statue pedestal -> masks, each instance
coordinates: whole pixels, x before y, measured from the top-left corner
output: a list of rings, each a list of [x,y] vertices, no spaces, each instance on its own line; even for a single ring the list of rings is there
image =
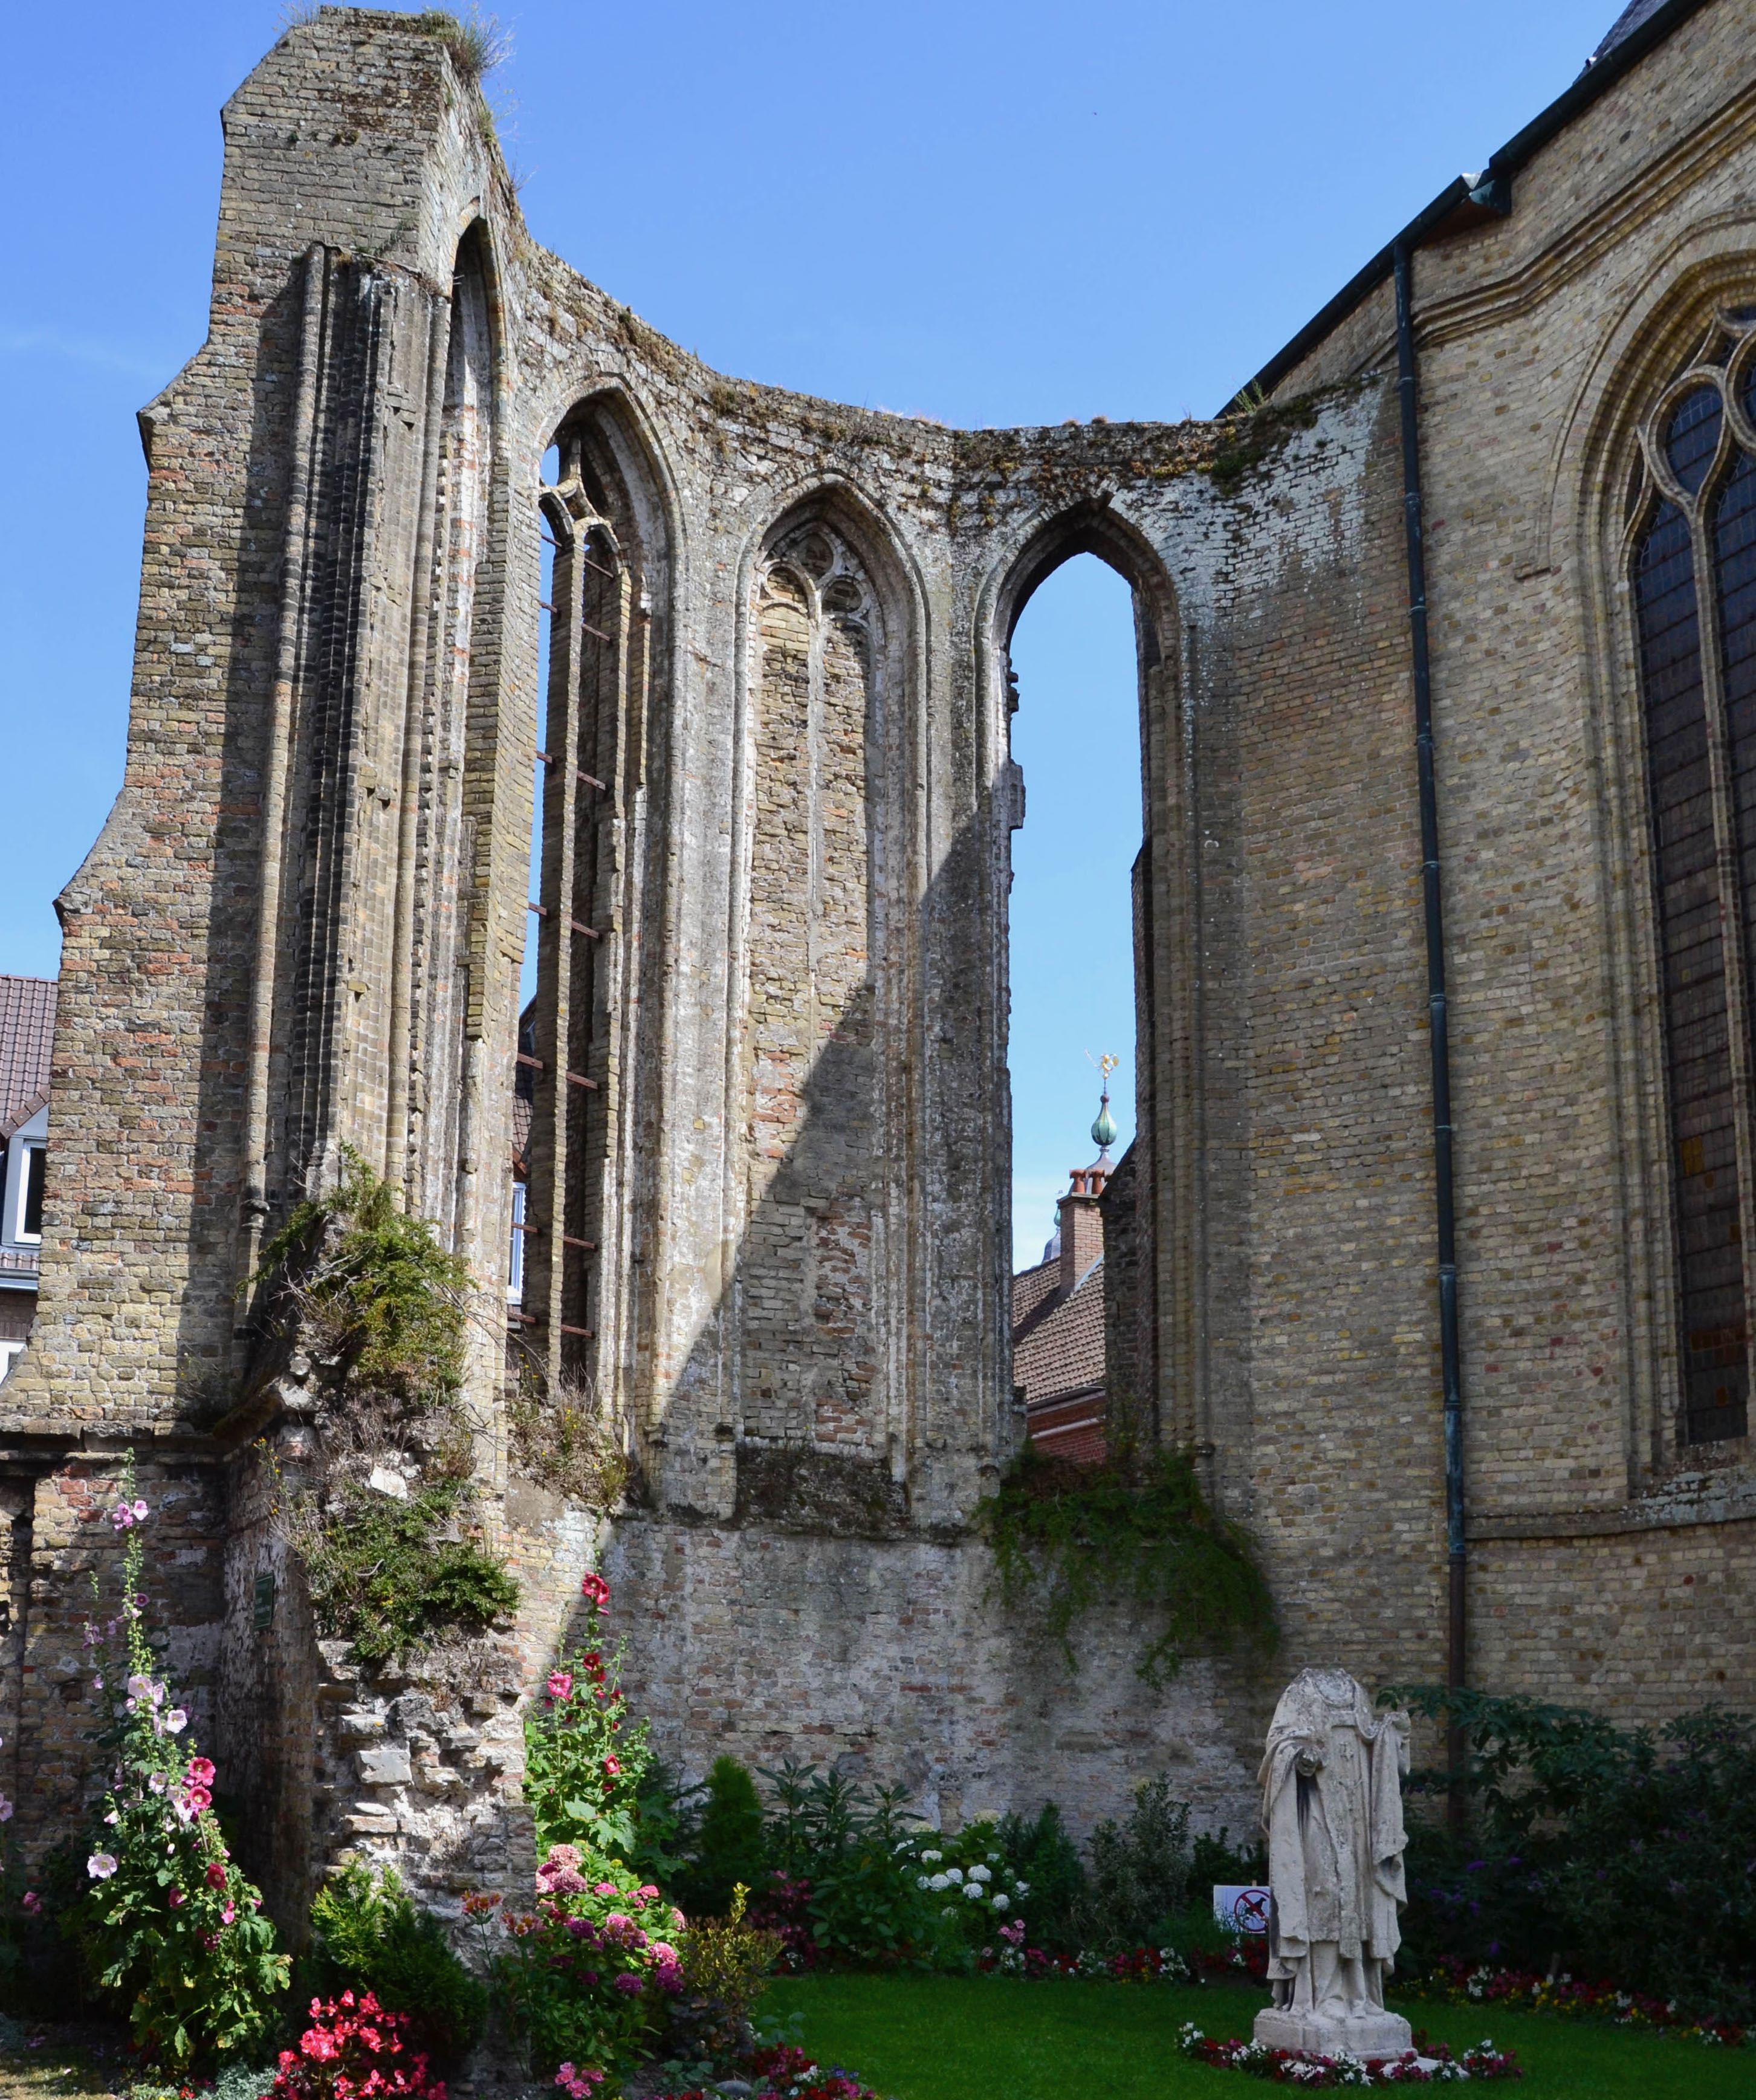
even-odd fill
[[[1291,2008],[1270,2007],[1256,2014],[1253,2032],[1254,2040],[1270,2047],[1308,2054],[1333,2056],[1343,2051],[1360,2058],[1396,2057],[1413,2047],[1410,2023],[1401,2016],[1388,2011],[1334,2017]]]

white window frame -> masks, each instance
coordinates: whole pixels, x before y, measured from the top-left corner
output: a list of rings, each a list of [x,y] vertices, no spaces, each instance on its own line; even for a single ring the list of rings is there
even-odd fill
[[[24,1224],[32,1171],[37,1157],[46,1152],[46,1140],[13,1140],[18,1154],[13,1192],[12,1240],[16,1245],[34,1246],[42,1245],[42,1231],[26,1231]]]
[[[26,1350],[28,1343],[23,1340],[0,1339],[0,1383],[3,1382]]]

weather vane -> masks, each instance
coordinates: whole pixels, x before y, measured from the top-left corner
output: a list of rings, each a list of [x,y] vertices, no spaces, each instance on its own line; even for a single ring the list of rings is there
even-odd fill
[[[1109,1109],[1109,1077],[1119,1064],[1119,1057],[1106,1052],[1095,1059],[1088,1051],[1084,1053],[1101,1074],[1101,1110],[1091,1128],[1092,1139],[1100,1146],[1101,1158],[1107,1158],[1108,1149],[1118,1136],[1117,1127]]]

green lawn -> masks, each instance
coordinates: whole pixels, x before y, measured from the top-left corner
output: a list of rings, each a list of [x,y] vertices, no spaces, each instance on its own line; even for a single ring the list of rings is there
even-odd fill
[[[840,1974],[786,1979],[775,1983],[763,2010],[801,2018],[801,2042],[820,2060],[854,2071],[888,2100],[1163,2100],[1167,2096],[1246,2100],[1259,2081],[1187,2062],[1177,2054],[1178,2030],[1189,2019],[1216,2036],[1247,2036],[1263,1993],[1229,1986],[1185,1988],[1092,1982]],[[1752,2100],[1756,2094],[1756,2049],[1729,2052],[1692,2042],[1532,2014],[1409,2003],[1400,2010],[1458,2053],[1485,2038],[1516,2052],[1528,2074],[1516,2091],[1532,2096],[1577,2096],[1586,2100]]]

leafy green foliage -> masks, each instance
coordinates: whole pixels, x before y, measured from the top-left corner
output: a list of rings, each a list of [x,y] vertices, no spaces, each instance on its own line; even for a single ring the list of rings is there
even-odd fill
[[[101,1734],[115,1776],[93,1828],[86,1893],[68,1915],[91,1979],[100,1993],[127,2006],[136,2047],[144,2061],[179,2075],[242,2061],[267,2039],[289,1970],[256,1890],[232,1860],[211,1804],[215,1767],[198,1754],[170,1684],[161,1674],[145,1622],[142,1530],[152,1511],[136,1494],[131,1453],[122,1471],[120,1498],[106,1518],[126,1538],[121,1604],[107,1638],[95,1621],[87,1625],[87,1643],[100,1661],[95,1679],[112,1705],[111,1725]]]
[[[302,1995],[338,1998],[346,1990],[370,1991],[386,2010],[408,2016],[410,2042],[442,2065],[461,2058],[481,2036],[488,2014],[488,1992],[452,1951],[437,1919],[417,1908],[392,1868],[378,1874],[357,1859],[324,1884],[311,1906],[313,1944],[302,1966]]]
[[[1189,1901],[1193,1864],[1189,1835],[1190,1807],[1173,1798],[1169,1776],[1160,1776],[1138,1786],[1133,1807],[1123,1820],[1101,1821],[1092,1833],[1088,1884],[1075,1912],[1083,1947],[1098,1952],[1118,1952],[1163,1941],[1168,1922]]]
[[[1411,1829],[1406,1938],[1415,1961],[1449,1954],[1542,1970],[1551,1964],[1676,2001],[1683,2007],[1748,2023],[1756,2014],[1756,1719],[1707,1707],[1681,1716],[1658,1731],[1620,1729],[1600,1716],[1566,1707],[1439,1687],[1412,1687],[1383,1693],[1433,1719],[1454,1715],[1466,1732],[1471,1820],[1465,1842],[1423,1821]],[[1416,1784],[1437,1791],[1446,1775],[1418,1775]]]
[[[1030,1943],[1052,1952],[1077,1952],[1079,1948],[1079,1921],[1087,1886],[1087,1871],[1077,1846],[1064,1826],[1058,1805],[1051,1800],[1030,1820],[1013,1813],[1000,1819],[996,1831],[1001,1850],[1016,1877],[1026,1884],[1027,1894],[1022,1907],[1028,1922]]]
[[[259,1273],[269,1326],[285,1353],[305,1352],[328,1401],[324,1439],[332,1454],[352,1453],[360,1468],[412,1439],[431,1456],[425,1483],[404,1498],[384,1493],[357,1478],[300,1493],[278,1515],[305,1565],[317,1622],[327,1635],[347,1637],[362,1661],[398,1658],[445,1626],[480,1628],[517,1608],[518,1586],[467,1523],[474,1494],[459,1401],[465,1358],[470,1278],[466,1264],[440,1246],[431,1224],[401,1211],[392,1187],[346,1147],[341,1181],[330,1195],[301,1204],[267,1248]]]
[[[346,1389],[354,1401],[374,1395],[418,1414],[453,1403],[462,1379],[469,1271],[461,1258],[443,1249],[430,1224],[400,1211],[391,1185],[377,1176],[356,1151],[344,1146],[342,1177],[332,1193],[298,1205],[285,1226],[266,1246],[258,1280],[267,1284],[270,1305],[283,1317],[295,1313],[330,1386]]]
[[[815,1766],[787,1761],[779,1771],[763,1770],[774,1802],[766,1825],[770,1857],[788,1882],[805,1886],[805,1904],[814,1948],[825,1956],[851,1961],[933,1967],[943,1960],[948,1942],[939,1897],[917,1886],[918,1867],[905,1825],[918,1820],[907,1813],[903,1789],[880,1787],[870,1792],[838,1772],[820,1773]]]
[[[687,1927],[680,1941],[684,1995],[692,2053],[704,2060],[711,2072],[733,2069],[748,2044],[751,2015],[774,1973],[783,1948],[781,1936],[752,1925],[745,1916],[748,1890],[741,1881],[733,1886],[724,1917],[698,1918]]]
[[[399,1657],[443,1626],[484,1626],[517,1608],[518,1585],[475,1538],[441,1537],[472,1499],[469,1483],[443,1480],[401,1501],[355,1484],[342,1489],[333,1509],[302,1540],[314,1612],[324,1633],[351,1639],[356,1657],[368,1661]]]
[[[1231,1646],[1242,1638],[1270,1652],[1278,1639],[1269,1592],[1242,1528],[1216,1515],[1207,1507],[1189,1453],[1156,1452],[1132,1469],[1121,1460],[1088,1467],[1045,1458],[1028,1445],[993,1496],[979,1504],[975,1516],[993,1551],[1003,1594],[1009,1603],[1039,1592],[1045,1601],[1048,1630],[1059,1643],[1069,1669],[1078,1668],[1070,1632],[1075,1620],[1101,1599],[1129,1601],[1160,1629],[1147,1646],[1137,1670],[1150,1683],[1175,1676],[1189,1645]]]
[[[949,1961],[960,1954],[972,1957],[979,1951],[995,1952],[1002,1928],[1018,1929],[1030,1890],[1006,1859],[994,1818],[977,1818],[954,1834],[929,1830],[905,1833],[897,1840],[896,1852],[906,1871],[912,1867],[916,1886],[938,1904],[940,1921],[937,1936]]]
[[[630,1864],[640,1845],[640,1796],[654,1759],[647,1721],[629,1722],[620,1681],[624,1643],[608,1652],[605,1617],[610,1592],[600,1577],[590,1573],[581,1586],[588,1605],[585,1643],[577,1651],[564,1652],[547,1679],[543,1696],[527,1717],[525,1793],[540,1846],[574,1846],[589,1860]]]
[[[722,1755],[713,1764],[707,1780],[690,1860],[677,1882],[677,1894],[688,1915],[726,1916],[737,1885],[761,1890],[770,1867],[761,1805],[752,1774],[735,1758]]]

